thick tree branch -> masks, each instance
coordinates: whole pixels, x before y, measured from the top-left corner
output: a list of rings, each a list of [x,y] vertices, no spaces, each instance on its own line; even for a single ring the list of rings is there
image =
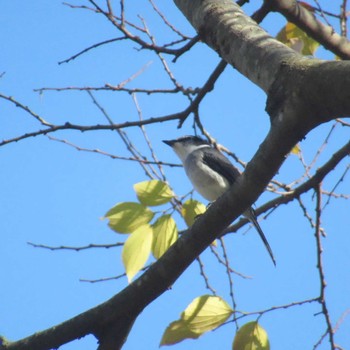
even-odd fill
[[[173,0],[201,36],[202,40],[215,50],[229,63],[249,79],[262,88],[268,95],[267,110],[272,118],[281,117],[280,111],[284,112],[282,117],[303,118],[303,127],[311,129],[321,122],[326,122],[337,116],[350,116],[350,66],[349,62],[325,62],[314,59],[305,58],[271,37],[240,9],[236,4],[229,0],[216,1],[212,0],[194,0],[190,2],[186,0]],[[289,120],[290,125],[297,124],[302,121]]]
[[[269,90],[280,67],[281,61],[290,59],[296,56],[295,52],[276,40],[272,38],[249,17],[244,14],[240,7],[230,0],[224,0],[220,1],[208,0],[203,1],[199,0],[188,1],[186,0],[174,0],[175,3],[183,13],[200,35],[202,40],[219,53],[219,55],[249,79],[259,86],[266,92]]]

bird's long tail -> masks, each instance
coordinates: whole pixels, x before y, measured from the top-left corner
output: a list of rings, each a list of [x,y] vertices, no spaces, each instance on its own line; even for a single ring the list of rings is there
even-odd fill
[[[251,222],[254,226],[258,232],[269,254],[275,266],[276,266],[276,262],[271,248],[260,226],[258,222],[253,208],[249,208],[244,214]]]

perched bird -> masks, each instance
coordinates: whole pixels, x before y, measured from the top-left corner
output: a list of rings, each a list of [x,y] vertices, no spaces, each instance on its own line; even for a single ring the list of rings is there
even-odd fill
[[[214,201],[230,188],[230,187],[240,175],[239,171],[223,154],[213,147],[206,141],[196,136],[186,136],[173,140],[163,140],[163,142],[171,147],[175,152],[182,162],[187,175],[197,192],[210,202]],[[274,264],[277,265],[269,244],[257,220],[254,209],[250,208],[243,213],[252,223],[258,232]]]

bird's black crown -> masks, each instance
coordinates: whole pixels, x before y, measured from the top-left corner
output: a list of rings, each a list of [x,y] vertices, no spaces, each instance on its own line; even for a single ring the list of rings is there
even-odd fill
[[[197,136],[187,135],[185,136],[183,136],[175,140],[177,141],[175,142],[190,143],[198,145],[204,144],[208,144],[209,143],[205,140]]]

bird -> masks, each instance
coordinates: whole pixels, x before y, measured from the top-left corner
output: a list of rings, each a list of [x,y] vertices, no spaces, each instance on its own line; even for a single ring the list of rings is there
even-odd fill
[[[187,176],[191,182],[195,190],[203,197],[210,202],[214,202],[233,185],[236,180],[241,174],[239,170],[230,162],[228,158],[215,148],[210,145],[207,141],[197,136],[183,136],[173,140],[163,140],[163,142],[172,148],[181,161],[184,167]],[[274,265],[276,266],[276,262],[271,248],[258,222],[254,209],[251,207],[244,212],[243,214],[254,226],[261,238],[271,258]]]

